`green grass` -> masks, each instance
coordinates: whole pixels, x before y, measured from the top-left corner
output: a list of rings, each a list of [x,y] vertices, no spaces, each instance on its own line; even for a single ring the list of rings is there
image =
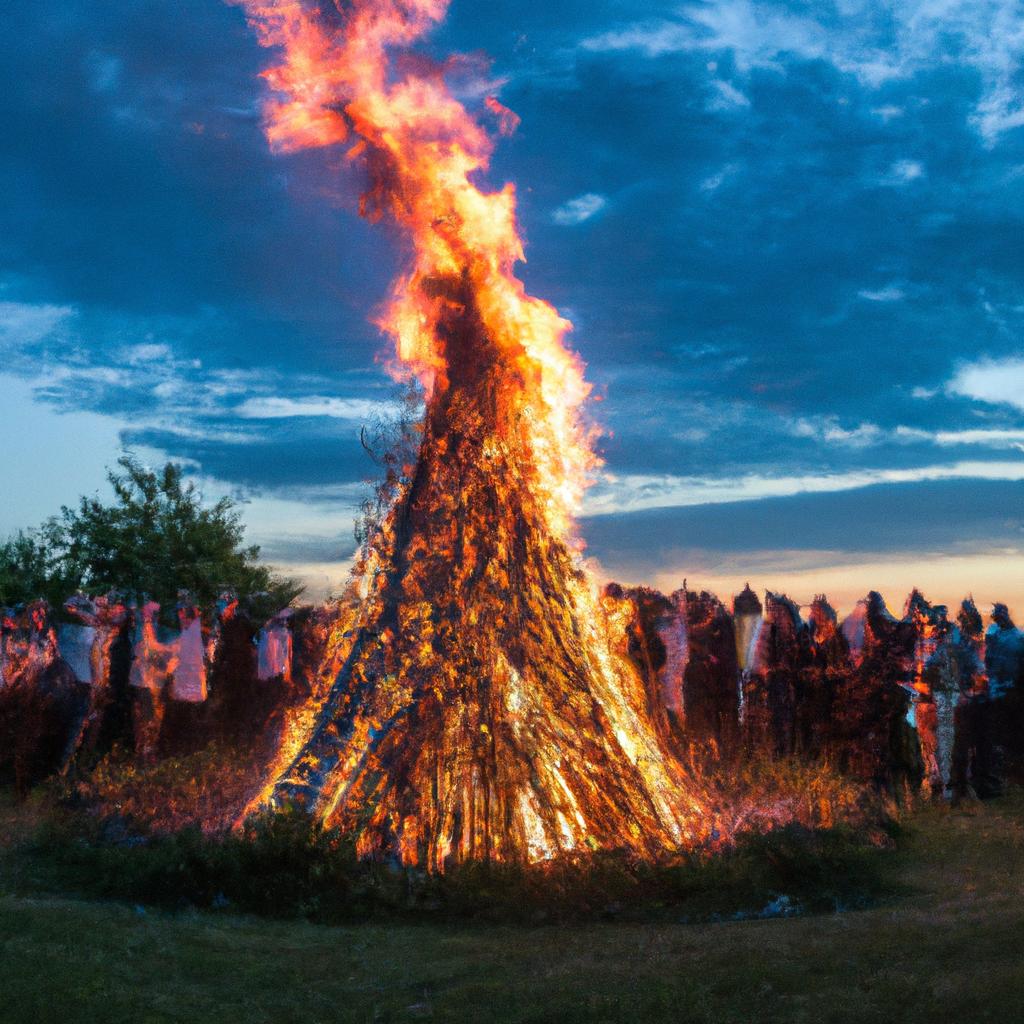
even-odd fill
[[[55,882],[48,869],[34,879],[23,843],[52,813],[41,801],[24,809],[0,804],[0,891],[23,893],[0,896],[0,1020],[34,1022],[294,1022],[377,1021],[530,1022],[857,1022],[1012,1021],[1021,1019],[1024,996],[1024,797],[1018,791],[982,808],[921,810],[908,822],[897,851],[885,861],[891,887],[910,886],[905,894],[868,910],[797,918],[693,925],[670,920],[525,926],[389,922],[336,926],[192,911],[176,913],[33,894]]]

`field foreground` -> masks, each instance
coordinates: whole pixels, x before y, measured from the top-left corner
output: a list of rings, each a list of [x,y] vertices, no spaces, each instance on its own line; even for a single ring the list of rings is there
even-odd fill
[[[1024,1010],[1024,793],[1018,791],[981,807],[929,808],[914,814],[886,868],[906,892],[873,909],[821,916],[704,924],[620,923],[533,927],[414,924],[328,926],[194,912],[171,914],[137,907],[48,896],[11,895],[4,861],[12,847],[14,809],[5,804],[0,815],[0,1021],[49,1022],[295,1022],[448,1021],[471,1022],[844,1022],[851,1021],[1018,1020]]]

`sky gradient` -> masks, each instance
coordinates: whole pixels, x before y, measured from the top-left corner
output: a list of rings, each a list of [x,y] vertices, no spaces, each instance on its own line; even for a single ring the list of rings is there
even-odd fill
[[[844,608],[873,586],[897,609],[915,582],[936,600],[1006,600],[1024,614],[1024,10],[1021,2],[649,3],[558,0],[542,5],[456,1],[431,50],[468,54],[456,67],[457,88],[473,106],[493,91],[523,119],[517,133],[499,144],[490,183],[516,182],[527,251],[526,284],[576,323],[572,341],[589,367],[607,472],[590,494],[581,529],[603,573],[626,582],[713,587],[726,598],[747,579],[805,602],[822,589]],[[229,490],[245,498],[249,533],[270,559],[307,577],[315,596],[343,579],[355,507],[374,468],[359,443],[359,426],[393,410],[399,393],[380,365],[387,348],[368,321],[400,264],[394,237],[355,216],[361,181],[335,151],[271,156],[259,124],[261,52],[238,9],[213,0],[69,0],[11,10],[0,46],[0,396],[9,440],[0,454],[0,534],[31,524],[97,485],[124,445],[154,464],[168,457],[188,464],[212,497]]]

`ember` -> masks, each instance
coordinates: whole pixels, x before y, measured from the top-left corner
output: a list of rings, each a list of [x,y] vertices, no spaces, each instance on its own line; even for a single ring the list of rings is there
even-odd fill
[[[573,517],[595,459],[580,411],[588,391],[578,358],[562,344],[570,326],[549,304],[528,295],[512,269],[524,256],[516,228],[514,189],[485,193],[470,178],[488,167],[492,141],[445,85],[444,68],[397,59],[444,17],[445,0],[360,0],[331,18],[294,0],[243,0],[262,44],[283,47],[283,59],[264,75],[274,95],[265,105],[267,139],[278,152],[352,141],[348,154],[370,174],[362,211],[368,218],[389,217],[404,231],[411,248],[408,270],[398,279],[379,325],[395,339],[399,376],[414,372],[426,390],[427,406],[417,464],[408,468],[395,502],[372,539],[363,566],[365,596],[352,621],[339,621],[331,647],[330,682],[318,707],[295,722],[283,750],[295,754],[262,795],[273,804],[299,804],[321,818],[356,829],[362,854],[392,854],[434,870],[465,859],[543,859],[561,851],[622,847],[649,855],[698,837],[705,817],[651,712],[644,683],[612,636],[616,602],[601,599],[578,563]],[[485,107],[498,112],[502,131],[512,130],[516,118],[493,99]]]

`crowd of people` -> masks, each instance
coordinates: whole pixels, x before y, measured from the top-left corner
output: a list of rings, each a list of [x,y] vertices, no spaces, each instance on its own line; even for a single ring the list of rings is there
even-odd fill
[[[964,600],[955,617],[914,591],[900,619],[890,614],[881,595],[872,592],[842,623],[823,596],[804,609],[780,594],[767,593],[763,602],[748,586],[728,608],[712,594],[681,589],[668,597],[645,587],[627,590],[612,584],[606,593],[628,621],[628,654],[647,683],[652,713],[680,748],[701,743],[727,757],[792,757],[821,762],[899,797],[922,792],[944,799],[994,796],[1024,757],[1024,636],[1001,603],[994,606],[987,630],[972,600]],[[308,693],[322,658],[331,616],[329,608],[284,609],[260,626],[227,591],[212,609],[201,609],[183,592],[171,617],[151,601],[130,601],[118,594],[70,597],[59,616],[42,601],[0,612],[0,767],[13,768],[19,789],[121,743],[143,764],[198,748],[214,739],[255,740],[284,706]]]
[[[945,606],[930,604],[914,590],[900,619],[892,616],[879,593],[870,593],[842,623],[824,597],[819,597],[804,611],[785,596],[768,592],[763,603],[749,587],[735,597],[731,611],[712,594],[684,589],[668,596],[643,588],[627,592],[636,609],[630,653],[680,743],[711,742],[725,754],[827,760],[838,769],[897,795],[919,792],[954,799],[996,795],[1024,752],[1024,717],[1020,711],[1024,684],[1024,634],[1014,625],[1004,604],[995,604],[987,631],[972,599],[964,600],[954,620]]]
[[[97,597],[75,594],[57,615],[43,600],[0,612],[0,767],[12,770],[20,791],[53,772],[65,772],[76,758],[96,756],[119,744],[132,751],[139,764],[149,764],[168,754],[192,751],[213,739],[256,738],[283,703],[296,696],[293,665],[315,665],[320,653],[307,647],[322,644],[323,632],[313,611],[286,608],[260,627],[242,607],[233,593],[225,591],[213,609],[199,609],[187,593],[181,592],[171,626],[155,601],[131,601],[114,592]],[[296,652],[293,624],[302,623]]]

